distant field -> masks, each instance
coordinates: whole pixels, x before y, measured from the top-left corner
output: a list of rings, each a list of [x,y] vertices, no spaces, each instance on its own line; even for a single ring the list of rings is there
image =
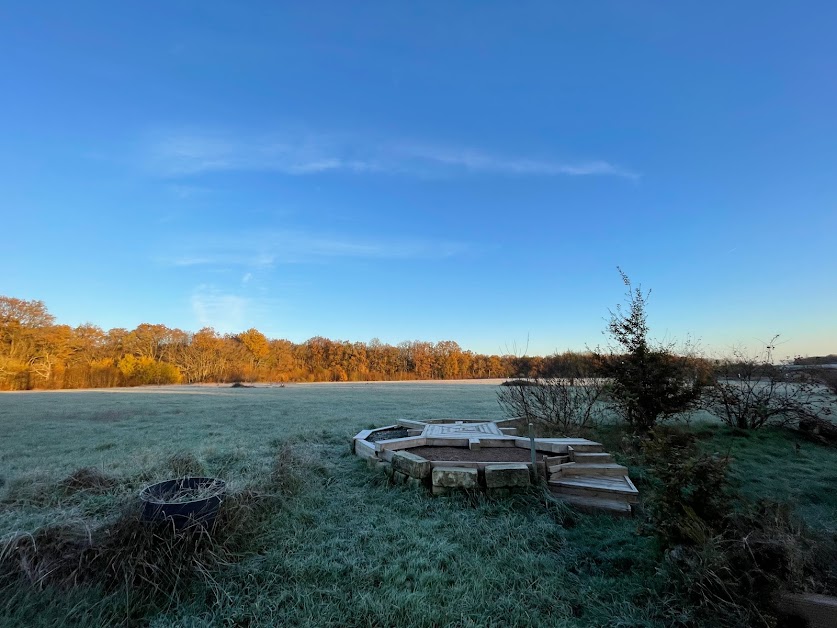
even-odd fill
[[[124,622],[160,626],[248,625],[359,626],[415,625],[670,626],[671,619],[657,574],[653,539],[638,532],[641,519],[613,520],[605,516],[573,516],[546,506],[536,494],[503,501],[433,498],[402,487],[390,487],[349,452],[349,438],[360,429],[388,424],[397,418],[502,418],[494,385],[405,383],[399,384],[290,385],[285,388],[238,389],[207,387],[142,390],[29,393],[0,395],[0,536],[58,522],[83,521],[95,526],[150,481],[173,476],[179,454],[193,455],[201,472],[226,478],[234,491],[266,475],[282,443],[292,440],[317,469],[298,494],[287,497],[255,541],[252,555],[213,574],[215,585],[200,584],[187,596],[134,618],[124,595],[85,589],[37,591],[23,585],[0,593],[0,625],[98,625]],[[837,452],[802,441],[768,430],[748,438],[734,438],[722,429],[697,426],[706,431],[705,447],[732,452],[734,480],[749,494],[787,500],[821,527],[834,531],[837,518]],[[52,488],[73,470],[90,465],[119,480],[117,487],[105,495],[78,493],[66,497]],[[643,469],[631,469],[642,491]]]
[[[356,432],[372,424],[379,426],[400,417],[413,419],[441,417],[502,419],[494,385],[403,383],[395,384],[316,384],[238,389],[214,386],[176,386],[94,391],[25,392],[0,395],[0,426],[5,440],[0,460],[0,475],[7,477],[45,467],[59,473],[81,465],[104,465],[107,469],[122,472],[137,464],[147,464],[155,457],[181,450],[200,452],[243,447],[256,456],[273,438],[306,435],[327,431],[332,437],[349,439]]]

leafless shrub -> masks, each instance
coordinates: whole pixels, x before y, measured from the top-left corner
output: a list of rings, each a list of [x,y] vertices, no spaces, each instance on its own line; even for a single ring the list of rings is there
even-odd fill
[[[740,349],[735,349],[730,357],[716,364],[712,383],[704,390],[703,401],[704,408],[716,415],[729,426],[741,429],[757,429],[769,424],[783,425],[792,422],[815,418],[822,414],[829,414],[831,409],[824,405],[820,388],[806,371],[792,370],[773,364],[770,355],[771,344],[762,354],[752,355]]]
[[[502,387],[498,395],[498,403],[511,417],[519,417],[540,427],[564,436],[580,436],[600,423],[602,419],[603,407],[600,401],[603,394],[603,386],[600,380],[590,377],[573,377],[565,378],[553,377],[528,380],[526,385],[510,385]]]
[[[822,386],[833,396],[837,396],[837,368],[821,367],[811,367],[805,371],[814,381]]]

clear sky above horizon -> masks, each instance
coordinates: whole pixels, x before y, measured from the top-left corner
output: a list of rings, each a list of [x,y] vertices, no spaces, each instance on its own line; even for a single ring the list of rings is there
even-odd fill
[[[187,2],[8,2],[0,6],[0,209],[2,220],[0,295],[42,300],[61,323],[130,328],[147,321],[194,331],[206,325],[229,334],[251,327],[298,342],[316,335],[355,341],[452,340],[477,352],[546,354],[600,344],[607,313],[625,295],[616,265],[652,292],[648,311],[656,338],[699,338],[705,349],[720,352],[739,342],[754,348],[779,332],[778,356],[837,354],[837,5],[832,2],[773,3],[623,2],[386,2]]]

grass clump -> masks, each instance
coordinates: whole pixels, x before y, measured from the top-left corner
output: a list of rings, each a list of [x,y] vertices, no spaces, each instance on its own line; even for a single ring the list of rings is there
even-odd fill
[[[67,494],[71,494],[84,491],[93,494],[100,494],[105,493],[113,489],[117,483],[115,479],[107,475],[100,470],[94,467],[81,467],[62,480],[59,484]]]
[[[304,459],[298,452],[298,447],[290,442],[282,442],[278,447],[274,455],[268,478],[268,488],[282,495],[289,496],[296,495],[302,490],[305,479],[306,469],[311,470],[311,460]]]
[[[180,451],[170,456],[167,461],[166,466],[172,473],[178,476],[199,476],[205,473],[204,466],[196,456],[190,452]]]
[[[169,522],[147,522],[140,519],[135,504],[125,508],[115,520],[92,528],[88,522],[47,525],[31,533],[13,534],[0,541],[0,590],[24,584],[40,589],[50,588],[66,590],[75,587],[94,587],[107,594],[121,590],[137,612],[166,607],[181,600],[197,581],[212,587],[217,570],[241,560],[252,551],[254,540],[264,528],[272,504],[259,492],[249,490],[230,495],[224,502],[213,527],[208,529],[197,523],[178,530]]]

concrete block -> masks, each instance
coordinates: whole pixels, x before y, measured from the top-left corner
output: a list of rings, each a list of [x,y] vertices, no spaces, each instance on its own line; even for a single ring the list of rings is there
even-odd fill
[[[437,467],[432,469],[432,483],[434,487],[438,487],[462,489],[476,489],[478,486],[478,470],[473,468],[451,467]]]
[[[415,478],[422,479],[428,477],[431,472],[431,462],[422,457],[407,451],[398,451],[393,454],[391,462],[394,468],[398,471]]]
[[[530,482],[530,473],[527,465],[520,463],[506,463],[502,464],[491,464],[485,466],[486,487],[490,489],[507,488],[521,488],[529,486]]]
[[[472,451],[479,451],[480,449],[480,439],[478,438],[469,438],[469,449]]]
[[[405,484],[409,476],[399,471],[395,470],[393,472],[392,479],[395,484]]]

